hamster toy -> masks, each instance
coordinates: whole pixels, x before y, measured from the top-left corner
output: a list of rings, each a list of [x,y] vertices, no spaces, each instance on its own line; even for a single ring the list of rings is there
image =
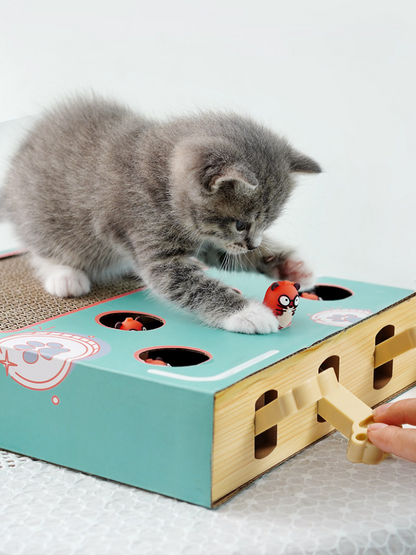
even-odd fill
[[[263,302],[265,305],[272,309],[278,320],[279,328],[281,329],[290,326],[297,307],[299,303],[299,293],[300,285],[286,280],[275,282],[271,285],[266,292]]]

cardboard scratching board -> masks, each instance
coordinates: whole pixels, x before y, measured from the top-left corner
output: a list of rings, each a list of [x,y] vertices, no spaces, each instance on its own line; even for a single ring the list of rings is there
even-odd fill
[[[64,313],[84,307],[141,288],[142,284],[137,278],[126,278],[110,284],[94,285],[90,293],[79,298],[58,298],[47,294],[40,282],[34,276],[33,270],[29,263],[27,254],[0,259],[0,304],[1,310],[0,331],[12,330],[58,316]]]
[[[0,259],[3,312],[0,337],[0,425],[0,448],[16,452],[209,507],[217,506],[264,473],[334,430],[331,421],[355,441],[354,448],[366,447],[365,421],[371,408],[412,385],[416,380],[416,353],[413,346],[416,317],[416,298],[413,291],[324,277],[316,289],[322,300],[301,300],[291,326],[274,335],[248,336],[205,327],[188,314],[158,300],[133,279],[94,288],[90,295],[77,299],[56,299],[44,294],[23,257]],[[249,297],[262,300],[271,280],[259,275],[210,271]],[[130,331],[114,328],[127,317],[140,318],[147,331]],[[348,413],[350,405],[356,405],[359,416]]]

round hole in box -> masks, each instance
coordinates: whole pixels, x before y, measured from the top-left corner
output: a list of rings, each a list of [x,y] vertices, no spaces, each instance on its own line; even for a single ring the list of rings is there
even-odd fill
[[[121,330],[116,328],[116,324],[124,322],[127,318],[133,318],[134,321],[137,317],[146,329],[146,331],[157,329],[165,325],[165,321],[161,318],[151,314],[134,311],[126,311],[122,312],[118,311],[113,311],[111,312],[107,312],[99,315],[95,318],[98,323],[106,327],[120,331],[127,331],[125,330]]]
[[[327,301],[341,300],[349,297],[353,295],[353,291],[347,288],[341,286],[328,284],[316,284],[314,288],[305,291],[305,293],[312,295],[316,295],[320,300]],[[318,299],[306,296],[305,298],[308,300],[318,300]]]
[[[167,366],[176,367],[193,366],[201,364],[212,359],[212,355],[205,351],[188,347],[178,346],[163,346],[157,347],[147,348],[136,352],[134,355],[136,359],[149,365],[156,366]]]

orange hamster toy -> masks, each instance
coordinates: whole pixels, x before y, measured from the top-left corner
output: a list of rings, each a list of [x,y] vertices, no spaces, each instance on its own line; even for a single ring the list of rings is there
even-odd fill
[[[128,317],[122,322],[117,322],[115,325],[115,329],[118,329],[132,331],[146,331],[146,329],[140,321],[139,318],[133,319],[132,317]]]
[[[273,283],[266,292],[263,302],[265,305],[272,309],[278,320],[280,330],[281,329],[290,326],[294,314],[299,303],[299,294],[300,284],[287,281],[279,281]]]

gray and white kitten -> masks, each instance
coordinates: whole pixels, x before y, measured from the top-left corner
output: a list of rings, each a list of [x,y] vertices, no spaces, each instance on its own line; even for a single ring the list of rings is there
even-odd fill
[[[60,297],[78,296],[89,292],[91,282],[134,272],[158,295],[196,314],[209,325],[236,332],[251,333],[270,333],[278,330],[277,320],[270,310],[259,302],[246,299],[230,287],[206,274],[194,257],[210,265],[223,266],[228,259],[237,260],[241,269],[263,273],[274,279],[288,279],[305,284],[311,277],[309,270],[292,252],[264,234],[279,215],[294,186],[294,174],[298,172],[317,173],[321,171],[317,163],[293,149],[286,141],[256,122],[244,117],[212,113],[174,119],[162,123],[147,119],[115,103],[96,98],[75,100],[59,106],[45,115],[30,132],[12,161],[1,199],[2,211],[14,224],[18,234],[31,253],[31,260],[47,292]]]

